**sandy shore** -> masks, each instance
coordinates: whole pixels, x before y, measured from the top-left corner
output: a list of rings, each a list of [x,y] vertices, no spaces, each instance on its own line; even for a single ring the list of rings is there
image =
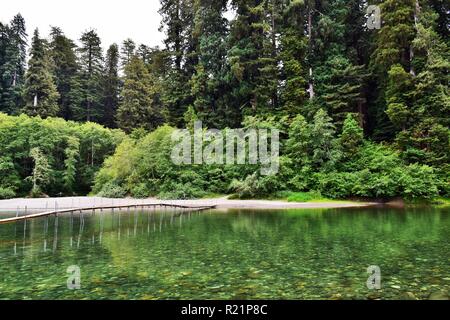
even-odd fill
[[[190,200],[160,200],[152,198],[146,199],[133,199],[129,198],[123,199],[115,199],[96,197],[63,197],[59,198],[50,198],[28,199],[22,198],[6,200],[0,200],[0,212],[9,212],[18,210],[22,211],[27,207],[27,211],[34,212],[38,211],[51,210],[57,207],[58,209],[71,208],[78,208],[100,206],[127,205],[150,203],[161,203],[191,206],[215,206],[219,209],[285,209],[304,208],[308,209],[321,208],[338,208],[363,207],[372,205],[372,203],[338,202],[313,202],[303,203],[279,201],[257,200],[229,200],[225,198]]]

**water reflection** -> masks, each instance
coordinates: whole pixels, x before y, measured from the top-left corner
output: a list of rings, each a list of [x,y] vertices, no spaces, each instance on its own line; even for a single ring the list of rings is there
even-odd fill
[[[274,211],[242,210],[194,212],[152,209],[148,210],[125,210],[82,212],[0,226],[0,298],[32,298],[151,299],[205,299],[274,299],[336,299],[371,298],[396,299],[408,294],[424,300],[435,291],[450,289],[450,215],[448,210],[421,209],[399,210],[375,209],[303,210]],[[80,265],[83,279],[82,289],[75,292],[66,289],[66,268],[71,265]],[[381,291],[369,291],[366,286],[368,265],[380,265],[383,279]]]
[[[13,253],[17,255],[17,243],[19,239],[23,242],[21,248],[23,252],[27,248],[31,250],[36,246],[38,241],[42,241],[42,251],[47,253],[49,241],[51,244],[51,249],[54,253],[57,250],[60,233],[67,239],[70,247],[73,248],[75,243],[77,249],[83,244],[93,245],[97,243],[101,244],[105,232],[109,233],[113,232],[117,234],[117,239],[121,241],[123,233],[128,238],[137,236],[139,228],[142,233],[163,232],[163,229],[173,225],[178,221],[178,227],[182,228],[184,218],[188,221],[195,215],[199,215],[202,211],[182,210],[160,210],[154,209],[133,211],[129,210],[123,211],[116,210],[93,212],[95,211],[72,213],[64,215],[50,216],[35,220],[26,220],[3,226],[4,230],[13,225],[14,231]],[[89,237],[84,234],[86,220],[88,221]],[[53,224],[53,230],[49,231],[49,224]],[[20,229],[20,235],[17,233]]]

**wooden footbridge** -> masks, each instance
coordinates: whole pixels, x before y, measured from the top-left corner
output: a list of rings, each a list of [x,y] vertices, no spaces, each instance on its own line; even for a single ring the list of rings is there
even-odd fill
[[[120,209],[119,210],[132,208],[137,209],[154,208],[154,210],[159,209],[171,209],[183,211],[199,211],[213,209],[215,208],[215,205],[207,206],[191,206],[181,205],[166,203],[141,203],[137,204],[115,205],[96,206],[86,207],[71,208],[59,209],[55,208],[54,210],[31,214],[27,214],[20,216],[18,212],[15,217],[0,219],[0,224],[6,224],[21,221],[51,216],[57,216],[60,214],[73,213],[77,212],[90,211],[94,213],[97,211]]]

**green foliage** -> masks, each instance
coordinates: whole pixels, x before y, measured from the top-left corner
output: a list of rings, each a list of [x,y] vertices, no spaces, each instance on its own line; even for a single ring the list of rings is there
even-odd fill
[[[23,101],[23,90],[25,79],[25,72],[27,52],[27,37],[25,25],[25,21],[21,15],[17,14],[10,23],[9,25],[4,25],[0,22],[0,112],[7,112],[13,114],[17,114],[22,106]]]
[[[393,124],[399,128],[404,129],[410,120],[411,114],[410,108],[411,102],[411,92],[413,81],[411,74],[407,73],[400,64],[392,66],[388,74],[388,84],[386,92],[387,110],[386,112]]]
[[[103,186],[101,190],[98,194],[98,196],[102,197],[111,198],[122,198],[126,196],[126,190],[118,185],[113,183],[108,183]]]
[[[199,198],[203,197],[206,193],[197,186],[190,182],[185,184],[179,183],[173,183],[165,184],[163,190],[159,194],[160,199],[192,199]]]
[[[50,181],[50,167],[48,161],[46,157],[38,147],[36,147],[30,150],[30,156],[33,160],[34,166],[30,179],[32,182],[32,188],[31,193],[32,197],[37,197],[41,195],[42,191],[45,187]]]
[[[0,187],[0,199],[10,199],[15,197],[16,195],[16,193],[10,188],[6,188]]]
[[[342,133],[339,138],[339,143],[342,148],[344,153],[350,156],[354,155],[358,151],[359,147],[363,144],[364,140],[364,135],[363,130],[355,119],[355,118],[352,114],[348,114],[343,125]]]
[[[312,123],[307,123],[305,119],[300,115],[294,119],[289,130],[289,138],[286,144],[286,152],[296,163],[317,168],[322,167],[333,166],[340,156],[340,151],[338,147],[338,141],[335,137],[336,130],[332,120],[322,108],[315,115]]]
[[[281,37],[280,57],[283,63],[282,77],[286,84],[283,86],[281,96],[283,100],[285,113],[294,114],[300,110],[306,99],[306,80],[307,74],[303,59],[307,50],[307,39],[302,30],[303,28],[302,23],[304,22],[301,16],[301,6],[292,4],[285,12],[284,18],[290,22],[286,27]]]
[[[105,68],[104,85],[104,112],[102,122],[109,127],[116,127],[115,119],[119,102],[120,91],[119,88],[120,80],[118,72],[119,72],[119,56],[118,47],[115,43],[108,48],[106,56]]]
[[[130,192],[132,197],[137,198],[148,198],[151,193],[148,187],[145,183],[139,183],[132,188]]]
[[[308,192],[293,192],[288,195],[287,200],[290,202],[305,202],[318,201],[325,200],[327,199],[323,197],[320,192],[315,191],[312,191]]]
[[[88,193],[93,182],[94,176],[102,164],[105,158],[113,153],[116,145],[123,139],[123,133],[117,130],[109,130],[92,123],[80,124],[55,118],[48,118],[44,120],[38,117],[30,117],[23,115],[17,117],[0,114],[0,175],[0,187],[13,189],[19,195],[28,195],[33,186],[33,171],[37,164],[30,155],[31,149],[38,148],[39,152],[34,151],[32,155],[37,156],[38,164],[44,164],[40,160],[45,156],[49,168],[48,177],[51,183],[45,184],[39,183],[39,177],[36,181],[36,186],[41,188],[40,192],[51,195],[55,195],[79,193],[84,194]]]
[[[130,62],[125,68],[125,79],[122,94],[122,99],[119,105],[117,113],[117,121],[120,128],[127,132],[131,132],[133,128],[144,128],[151,131],[163,122],[162,114],[155,104],[155,97],[157,89],[155,87],[155,80],[148,71],[143,61],[133,55]]]
[[[238,198],[243,199],[248,199],[252,198],[265,197],[282,189],[282,186],[276,176],[261,176],[256,172],[250,175],[249,175],[243,180],[239,180],[235,179],[230,182],[229,190],[235,193]]]
[[[49,46],[49,53],[52,64],[52,71],[59,96],[58,104],[60,111],[58,115],[63,117],[65,119],[72,119],[73,117],[72,110],[74,106],[73,96],[71,94],[73,84],[77,76],[78,68],[77,58],[75,50],[76,46],[72,40],[66,37],[60,28],[52,27],[50,36],[52,37]]]
[[[399,63],[404,67],[410,67],[409,55],[410,53],[410,46],[414,38],[414,11],[415,1],[409,0],[383,0],[380,6],[383,16],[383,22],[381,30],[377,33],[377,37],[375,42],[377,46],[373,54],[373,66],[378,72],[387,73],[392,65]]]
[[[31,50],[31,57],[29,61],[29,67],[26,74],[25,89],[25,101],[26,103],[24,111],[31,116],[39,116],[43,117],[56,116],[59,112],[59,107],[58,103],[59,95],[51,73],[50,64],[50,59],[46,42],[40,38],[37,28],[34,33]]]
[[[73,190],[75,186],[77,169],[76,165],[79,160],[79,150],[80,144],[78,139],[74,137],[68,137],[67,146],[65,152],[66,159],[64,161],[65,166],[66,170],[65,169],[63,180],[64,178],[64,183],[65,187],[69,192]]]
[[[113,43],[103,57],[101,40],[93,29],[82,33],[79,48],[56,27],[52,28],[48,44],[36,31],[31,44],[31,54],[25,76],[27,38],[24,19],[18,14],[8,25],[0,24],[0,111],[15,115],[21,111],[44,118],[55,116],[89,122],[83,125],[52,119],[0,116],[0,188],[21,195],[42,192],[53,195],[89,192],[95,177],[94,193],[118,190],[136,197],[193,198],[209,193],[236,192],[238,197],[270,197],[280,190],[305,191],[316,190],[327,197],[428,198],[449,193],[450,128],[449,61],[447,20],[448,8],[442,1],[386,0],[369,1],[355,0],[263,0],[160,0],[161,30],[165,32],[164,49],[154,48],[126,39],[120,48]],[[281,133],[280,171],[277,176],[265,177],[258,173],[259,165],[229,165],[175,166],[169,158],[173,143],[169,138],[175,127],[192,129],[195,120],[201,120],[208,128],[278,128]],[[50,183],[32,183],[34,162],[29,153],[37,147],[48,161]],[[380,30],[368,30],[366,8],[369,3],[381,6],[382,26]],[[88,121],[121,128],[131,134],[126,138],[117,131],[109,131]],[[225,16],[230,8],[236,14],[230,21]],[[119,75],[119,63],[125,73]]]
[[[72,94],[74,98],[73,116],[75,120],[86,121],[95,121],[99,122],[104,118],[103,101],[103,91],[102,84],[104,65],[101,45],[101,41],[97,33],[93,29],[83,33],[80,39],[81,45],[78,49],[80,71],[74,80]]]
[[[345,171],[337,172],[323,172],[313,175],[317,181],[317,188],[323,195],[333,198],[359,197],[368,198],[381,198],[386,199],[401,195],[408,199],[420,198],[425,199],[430,199],[438,195],[437,186],[439,182],[431,167],[416,164],[407,166],[402,162],[397,153],[394,152],[385,147],[375,145],[371,143],[367,143],[360,150],[351,163],[345,164]]]

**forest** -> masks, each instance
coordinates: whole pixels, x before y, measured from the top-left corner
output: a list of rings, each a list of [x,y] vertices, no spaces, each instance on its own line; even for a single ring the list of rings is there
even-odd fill
[[[0,197],[97,194],[110,197],[198,198],[211,194],[233,194],[241,198],[269,197],[286,192],[308,192],[332,199],[363,198],[388,199],[398,197],[409,199],[431,199],[450,196],[450,98],[448,89],[450,61],[450,40],[449,2],[441,0],[160,0],[161,30],[165,34],[164,47],[153,47],[128,39],[105,47],[95,29],[80,32],[79,39],[69,39],[60,27],[53,26],[49,35],[43,35],[37,30],[27,31],[25,19],[19,13],[8,23],[0,23]],[[276,128],[281,131],[280,171],[277,175],[260,176],[257,165],[175,165],[170,161],[171,133],[177,128],[191,128],[195,120],[201,120],[207,128]],[[367,5],[376,5],[380,8],[381,28],[368,28]]]

